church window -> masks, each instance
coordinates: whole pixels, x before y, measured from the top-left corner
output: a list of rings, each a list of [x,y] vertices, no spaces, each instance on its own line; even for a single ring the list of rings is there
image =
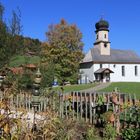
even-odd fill
[[[115,69],[116,65],[116,64],[114,64],[113,66]]]
[[[135,66],[135,76],[139,75],[138,74],[138,68],[139,67]]]
[[[96,37],[96,41],[98,38],[98,34]]]
[[[125,76],[125,66],[122,66],[122,76]]]
[[[104,38],[107,38],[106,34],[104,34]]]
[[[100,64],[100,68],[102,68],[102,64]]]

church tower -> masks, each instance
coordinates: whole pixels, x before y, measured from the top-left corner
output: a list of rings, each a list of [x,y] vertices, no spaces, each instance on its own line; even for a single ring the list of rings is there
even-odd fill
[[[100,50],[100,54],[103,55],[110,55],[110,43],[108,34],[109,32],[109,28],[108,30],[109,26],[109,23],[103,19],[101,17],[100,21],[95,24],[96,29],[95,34],[96,32],[96,40],[94,44],[94,47],[99,49]]]

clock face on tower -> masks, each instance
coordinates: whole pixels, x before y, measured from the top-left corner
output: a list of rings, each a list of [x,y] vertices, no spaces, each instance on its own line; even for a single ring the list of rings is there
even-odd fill
[[[107,43],[104,43],[104,47],[106,48],[107,47]]]

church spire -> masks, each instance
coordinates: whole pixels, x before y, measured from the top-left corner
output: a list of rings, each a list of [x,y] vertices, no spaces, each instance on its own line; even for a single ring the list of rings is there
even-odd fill
[[[96,32],[100,31],[101,30],[109,31],[108,27],[109,29],[109,23],[105,20],[102,18],[101,17],[100,21],[95,24]]]
[[[109,23],[105,20],[102,18],[95,24],[96,32],[95,30],[96,36],[96,40],[94,44],[94,48],[95,47],[100,49],[100,54],[103,55],[110,55],[110,44],[108,35],[109,29]]]

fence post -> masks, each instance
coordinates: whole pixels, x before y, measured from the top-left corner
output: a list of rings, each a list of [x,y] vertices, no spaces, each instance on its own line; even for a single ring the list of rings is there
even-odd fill
[[[31,105],[31,98],[29,94],[28,97],[28,101],[29,111],[30,113]]]
[[[92,124],[92,95],[94,95],[90,93],[89,96],[89,98],[90,102],[89,100],[90,104],[90,124]]]
[[[120,115],[120,109],[121,101],[120,92],[119,94],[119,104],[118,109]]]
[[[135,93],[133,94],[134,98],[134,105],[136,105],[136,97]]]
[[[61,101],[62,105],[61,103],[62,107],[61,105],[62,114],[62,118],[64,118],[64,94],[62,94],[62,103]]]
[[[65,101],[64,100],[65,104],[64,107],[65,105],[64,109],[65,107],[65,116],[67,120],[68,118],[68,113],[67,109],[68,105],[67,107],[68,104],[67,103],[69,99],[68,100],[69,97],[69,93],[66,97],[66,94],[64,99]]]
[[[76,92],[76,106],[77,108],[76,111],[77,109],[76,113],[76,117],[78,120],[78,92]]]
[[[72,114],[74,120],[74,92],[71,93],[72,97]]]
[[[10,104],[14,110],[13,99],[13,95],[12,93],[10,100]]]
[[[95,120],[96,108],[95,110],[96,102],[96,92],[94,92],[93,95],[93,121],[95,125]]]
[[[16,96],[16,108],[18,108],[18,93]]]
[[[85,113],[85,119],[87,123],[87,93],[85,91],[85,110],[86,108]]]
[[[81,92],[80,94],[80,118],[82,121],[82,115],[83,111],[82,111],[83,109],[82,104],[82,99],[83,101],[82,97],[83,99],[82,94]]]
[[[61,118],[61,93],[59,93],[59,115]],[[45,103],[44,108],[46,108],[46,104]]]
[[[30,95],[24,94],[25,102],[25,106],[26,110],[29,110],[28,104],[29,100],[28,96]]]
[[[124,103],[126,106],[126,93],[124,96]],[[124,118],[125,116],[125,122],[126,120],[126,114],[127,112],[125,107],[124,114],[125,112],[124,116],[125,114]]]
[[[47,109],[47,97],[45,95],[44,102],[44,111],[48,110]],[[60,99],[59,100],[60,102]]]
[[[109,93],[107,93],[107,112],[109,108],[110,100]]]
[[[130,93],[129,95],[129,100],[130,106],[132,103],[132,99]],[[132,117],[132,113],[129,113],[129,117],[131,118]]]

